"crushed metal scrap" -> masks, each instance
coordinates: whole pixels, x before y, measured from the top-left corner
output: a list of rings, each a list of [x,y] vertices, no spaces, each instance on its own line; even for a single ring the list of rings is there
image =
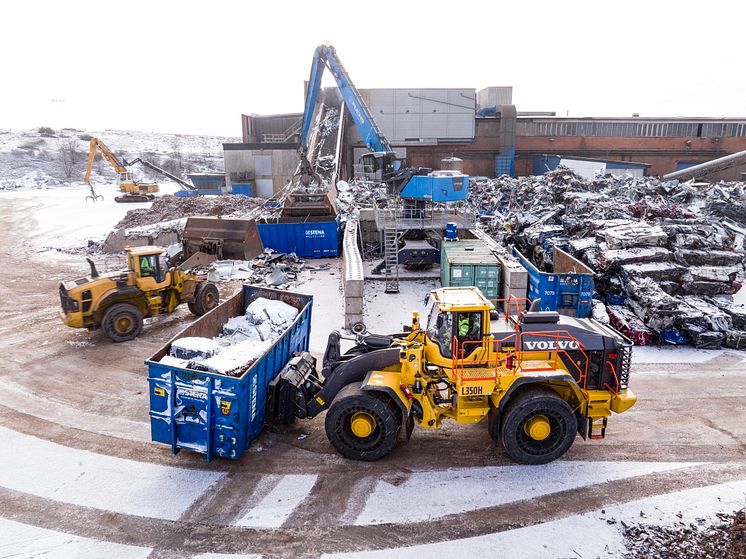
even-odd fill
[[[746,191],[743,183],[706,183],[663,181],[654,177],[620,177],[608,176],[587,180],[561,167],[542,176],[485,178],[472,179],[469,203],[484,230],[507,245],[513,244],[541,270],[552,272],[552,257],[555,246],[567,251],[594,270],[597,295],[604,304],[611,324],[639,344],[664,343],[677,344],[690,343],[700,348],[746,348],[746,309],[734,305],[732,297],[741,287],[744,269],[744,240],[746,229]]]

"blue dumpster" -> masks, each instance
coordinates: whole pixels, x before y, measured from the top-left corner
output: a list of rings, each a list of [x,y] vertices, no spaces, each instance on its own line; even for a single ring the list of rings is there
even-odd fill
[[[266,288],[244,286],[241,291],[184,329],[145,362],[148,367],[151,431],[152,441],[169,444],[175,455],[181,448],[205,454],[208,461],[214,456],[238,459],[261,432],[264,425],[268,385],[296,352],[307,351],[309,344],[311,322],[312,296]],[[299,313],[291,325],[266,352],[238,376],[228,376],[161,364],[160,359],[169,353],[172,341],[185,337],[213,337],[220,333],[224,324],[231,318],[243,314],[248,304],[260,297],[281,300],[297,308]]]

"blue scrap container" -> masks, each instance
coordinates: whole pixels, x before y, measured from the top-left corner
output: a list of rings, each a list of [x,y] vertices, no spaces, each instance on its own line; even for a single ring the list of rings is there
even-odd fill
[[[205,454],[208,461],[215,455],[226,458],[238,459],[261,432],[264,426],[268,385],[296,352],[308,351],[311,323],[312,296],[266,288],[244,286],[241,291],[184,329],[145,362],[148,367],[151,431],[152,441],[170,444],[174,455],[182,448]],[[185,337],[212,337],[219,334],[228,319],[243,314],[248,304],[259,297],[282,300],[300,311],[293,323],[271,347],[239,376],[234,377],[161,364],[159,359],[168,354],[173,340]]]
[[[237,195],[242,195],[251,197],[253,194],[252,185],[249,183],[233,183],[231,187],[232,194]]]
[[[313,258],[336,257],[340,256],[340,223],[338,219],[330,221],[328,217],[321,221],[313,221],[313,217],[305,218],[296,218],[289,217],[266,223],[256,223],[264,247],[279,252],[289,253],[293,252],[302,258]]]
[[[513,255],[517,257],[523,267],[528,271],[529,281],[527,297],[532,301],[541,298],[541,311],[557,311],[561,314],[581,318],[590,316],[592,309],[592,299],[594,288],[593,273],[567,273],[561,272],[551,273],[541,272],[513,246]],[[559,252],[566,257],[575,261],[578,269],[587,269],[587,267],[560,249],[555,247],[555,253]]]
[[[446,223],[445,232],[445,240],[456,240],[458,237],[458,224],[453,222]]]

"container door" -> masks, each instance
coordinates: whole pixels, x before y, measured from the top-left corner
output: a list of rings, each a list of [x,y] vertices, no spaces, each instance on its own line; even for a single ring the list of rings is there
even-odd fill
[[[183,382],[182,375],[178,375],[173,387],[174,393],[172,400],[174,404],[173,411],[173,427],[175,431],[175,442],[178,449],[184,448],[207,454],[209,429],[208,422],[208,408],[211,384],[209,377],[198,379],[194,379],[190,382]]]

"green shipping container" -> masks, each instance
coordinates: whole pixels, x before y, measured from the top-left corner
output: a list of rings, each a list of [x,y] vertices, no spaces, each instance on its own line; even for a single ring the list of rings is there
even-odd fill
[[[478,286],[487,299],[496,300],[500,292],[499,261],[485,244],[480,240],[461,240],[453,242],[443,242],[441,250],[441,282],[444,287]]]

